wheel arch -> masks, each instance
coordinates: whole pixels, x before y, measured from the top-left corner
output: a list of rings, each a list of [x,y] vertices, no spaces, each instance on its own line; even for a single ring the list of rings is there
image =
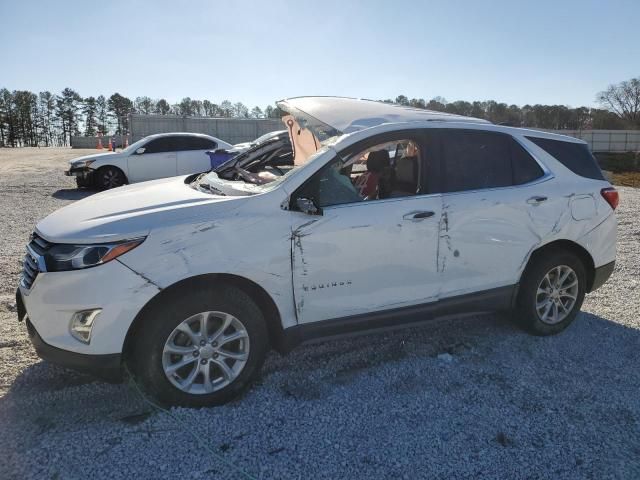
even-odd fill
[[[595,275],[595,264],[592,256],[584,247],[573,241],[564,239],[562,240],[556,240],[538,247],[531,254],[524,270],[522,273],[521,278],[525,275],[528,267],[539,257],[551,251],[568,251],[576,255],[582,262],[585,267],[587,278],[586,293],[591,292],[593,286]]]
[[[280,352],[285,352],[284,340],[284,332],[279,311],[271,296],[258,284],[244,277],[230,274],[203,274],[181,280],[162,290],[146,303],[138,313],[129,327],[123,345],[123,360],[130,358],[133,350],[136,334],[144,323],[145,314],[164,301],[170,301],[172,296],[177,295],[184,289],[189,290],[225,286],[232,286],[241,290],[252,298],[263,313],[269,334],[269,343],[271,347]]]

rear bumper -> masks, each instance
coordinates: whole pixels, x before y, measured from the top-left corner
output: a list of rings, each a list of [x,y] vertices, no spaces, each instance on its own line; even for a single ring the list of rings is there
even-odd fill
[[[40,336],[30,320],[26,316],[25,321],[30,339],[39,357],[49,362],[81,372],[90,374],[107,381],[112,382],[118,382],[122,380],[121,358],[120,354],[91,355],[87,354],[82,354],[61,349],[52,346],[46,343]]]
[[[589,290],[589,292],[593,291],[601,287],[609,278],[614,270],[615,266],[615,260],[609,263],[599,267],[595,268],[594,277],[591,287]]]

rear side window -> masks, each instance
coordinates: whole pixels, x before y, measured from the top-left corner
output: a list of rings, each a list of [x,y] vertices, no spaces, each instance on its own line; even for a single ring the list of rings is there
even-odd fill
[[[591,153],[586,144],[569,142],[536,137],[525,137],[540,147],[574,173],[583,177],[599,180],[605,180],[596,160]]]
[[[518,142],[511,138],[511,153],[513,173],[513,184],[518,185],[525,184],[543,176],[544,173],[542,169],[539,165],[531,156]]]
[[[205,150],[217,149],[217,143],[208,139],[199,137],[181,136],[172,137],[172,151]]]
[[[450,131],[445,133],[442,138],[442,152],[444,176],[444,187],[446,192],[453,192],[507,186],[512,185],[512,174],[509,136],[487,132],[463,131]]]

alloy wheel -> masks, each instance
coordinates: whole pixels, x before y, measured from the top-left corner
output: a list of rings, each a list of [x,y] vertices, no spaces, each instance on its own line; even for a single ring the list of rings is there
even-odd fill
[[[122,185],[123,181],[119,172],[113,169],[109,169],[104,171],[102,175],[102,184],[105,189],[115,188]]]
[[[162,357],[162,366],[167,379],[176,387],[185,393],[194,394],[207,394],[215,392],[229,385],[240,375],[248,360],[250,345],[248,332],[240,320],[228,313],[217,311],[209,311],[196,314],[184,320],[172,331],[164,345]]]
[[[536,296],[536,311],[541,321],[550,325],[554,325],[560,323],[569,315],[576,303],[579,290],[579,283],[577,274],[572,268],[566,265],[561,265],[553,268],[544,276],[537,289]]]

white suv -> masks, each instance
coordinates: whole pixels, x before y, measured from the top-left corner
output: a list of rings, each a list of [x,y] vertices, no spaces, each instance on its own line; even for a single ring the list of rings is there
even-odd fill
[[[355,99],[306,97],[279,101],[293,144],[293,155],[265,154],[260,161],[231,164],[211,173],[148,182],[94,195],[57,211],[39,223],[29,244],[17,297],[19,318],[25,318],[34,346],[44,359],[107,376],[119,376],[125,365],[149,392],[168,404],[199,406],[224,403],[240,393],[256,376],[269,349],[287,352],[297,344],[314,338],[422,321],[450,313],[511,310],[514,319],[537,336],[558,333],[569,325],[579,311],[585,294],[601,286],[614,269],[617,195],[582,141],[542,132],[493,125],[485,121]]]

